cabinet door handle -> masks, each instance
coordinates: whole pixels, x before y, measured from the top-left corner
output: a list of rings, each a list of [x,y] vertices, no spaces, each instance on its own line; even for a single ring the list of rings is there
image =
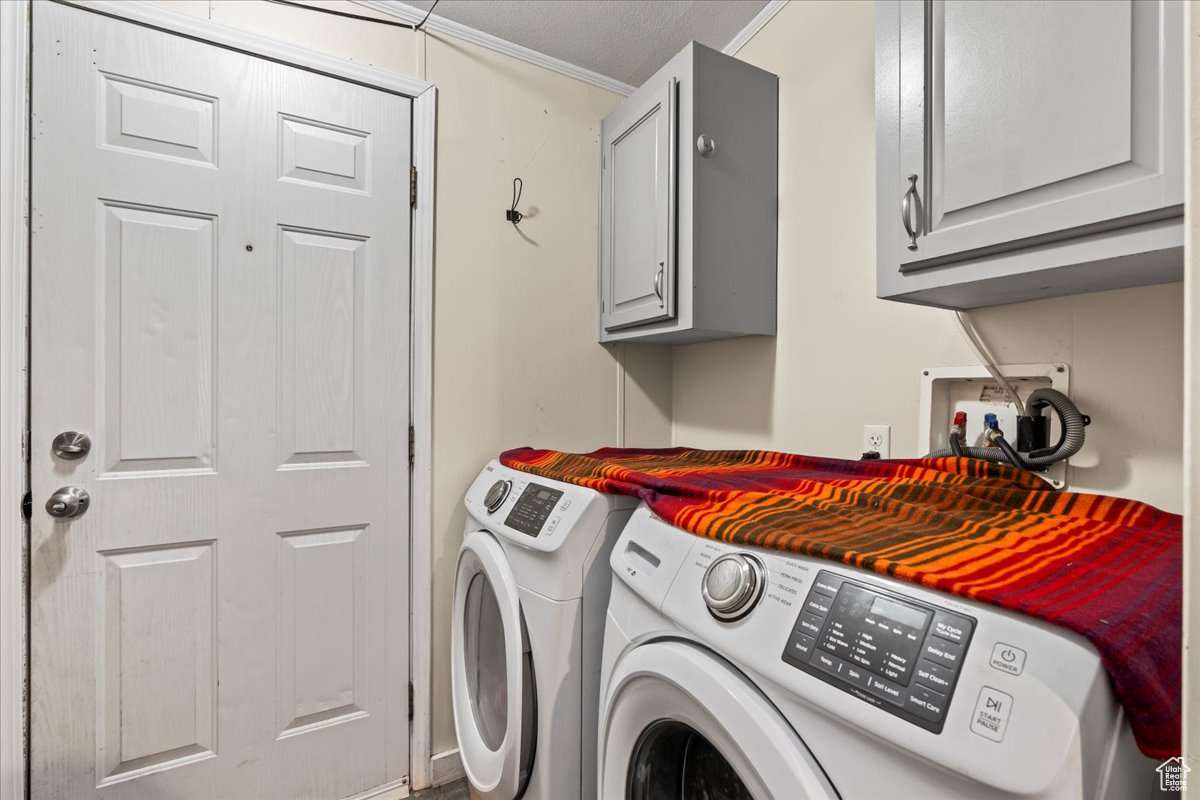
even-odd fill
[[[654,280],[654,291],[660,302],[661,306],[663,302],[662,282],[664,274],[665,262],[660,262],[660,264]]]
[[[916,226],[911,220],[912,213],[915,199],[919,205],[917,194],[917,174],[908,175],[910,185],[904,195],[902,203],[902,219],[905,230],[910,239],[907,248],[911,251],[918,250],[917,237],[920,232],[918,219]]]

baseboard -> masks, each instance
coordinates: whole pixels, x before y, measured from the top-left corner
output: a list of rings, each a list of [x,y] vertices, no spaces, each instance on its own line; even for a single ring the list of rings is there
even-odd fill
[[[431,787],[437,787],[455,781],[465,776],[458,747],[432,756],[431,763]]]
[[[342,799],[344,800],[403,800],[410,796],[408,778],[397,780],[388,783]]]

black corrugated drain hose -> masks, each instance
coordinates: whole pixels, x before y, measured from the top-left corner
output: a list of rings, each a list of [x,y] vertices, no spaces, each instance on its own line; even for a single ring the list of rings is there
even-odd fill
[[[1069,458],[1081,449],[1085,439],[1085,426],[1091,422],[1066,395],[1054,389],[1040,388],[1033,391],[1026,400],[1026,407],[1031,413],[1050,406],[1058,416],[1061,433],[1058,443],[1053,447],[1018,455],[1025,468],[1040,468]],[[951,449],[943,449],[930,453],[925,457],[938,458],[955,456],[980,459],[1002,463],[1010,463],[1010,459],[1001,448],[959,447],[957,453]]]

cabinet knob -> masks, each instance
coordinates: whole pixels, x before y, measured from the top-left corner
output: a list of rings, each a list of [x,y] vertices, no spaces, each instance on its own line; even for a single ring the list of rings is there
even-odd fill
[[[705,158],[709,158],[715,153],[716,147],[715,141],[712,136],[705,134],[700,134],[696,141],[696,148],[699,154]]]
[[[903,196],[902,207],[902,219],[905,230],[910,239],[907,248],[911,251],[918,250],[917,237],[920,232],[919,197],[917,195],[917,174],[908,175],[909,187]],[[911,218],[915,205],[918,209],[918,217],[915,223]]]

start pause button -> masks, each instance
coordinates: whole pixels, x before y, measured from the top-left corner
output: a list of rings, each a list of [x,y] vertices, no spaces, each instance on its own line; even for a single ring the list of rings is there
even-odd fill
[[[970,726],[972,731],[992,741],[999,742],[1003,740],[1012,710],[1013,698],[1005,693],[985,685],[981,690],[976,706],[973,712]]]

